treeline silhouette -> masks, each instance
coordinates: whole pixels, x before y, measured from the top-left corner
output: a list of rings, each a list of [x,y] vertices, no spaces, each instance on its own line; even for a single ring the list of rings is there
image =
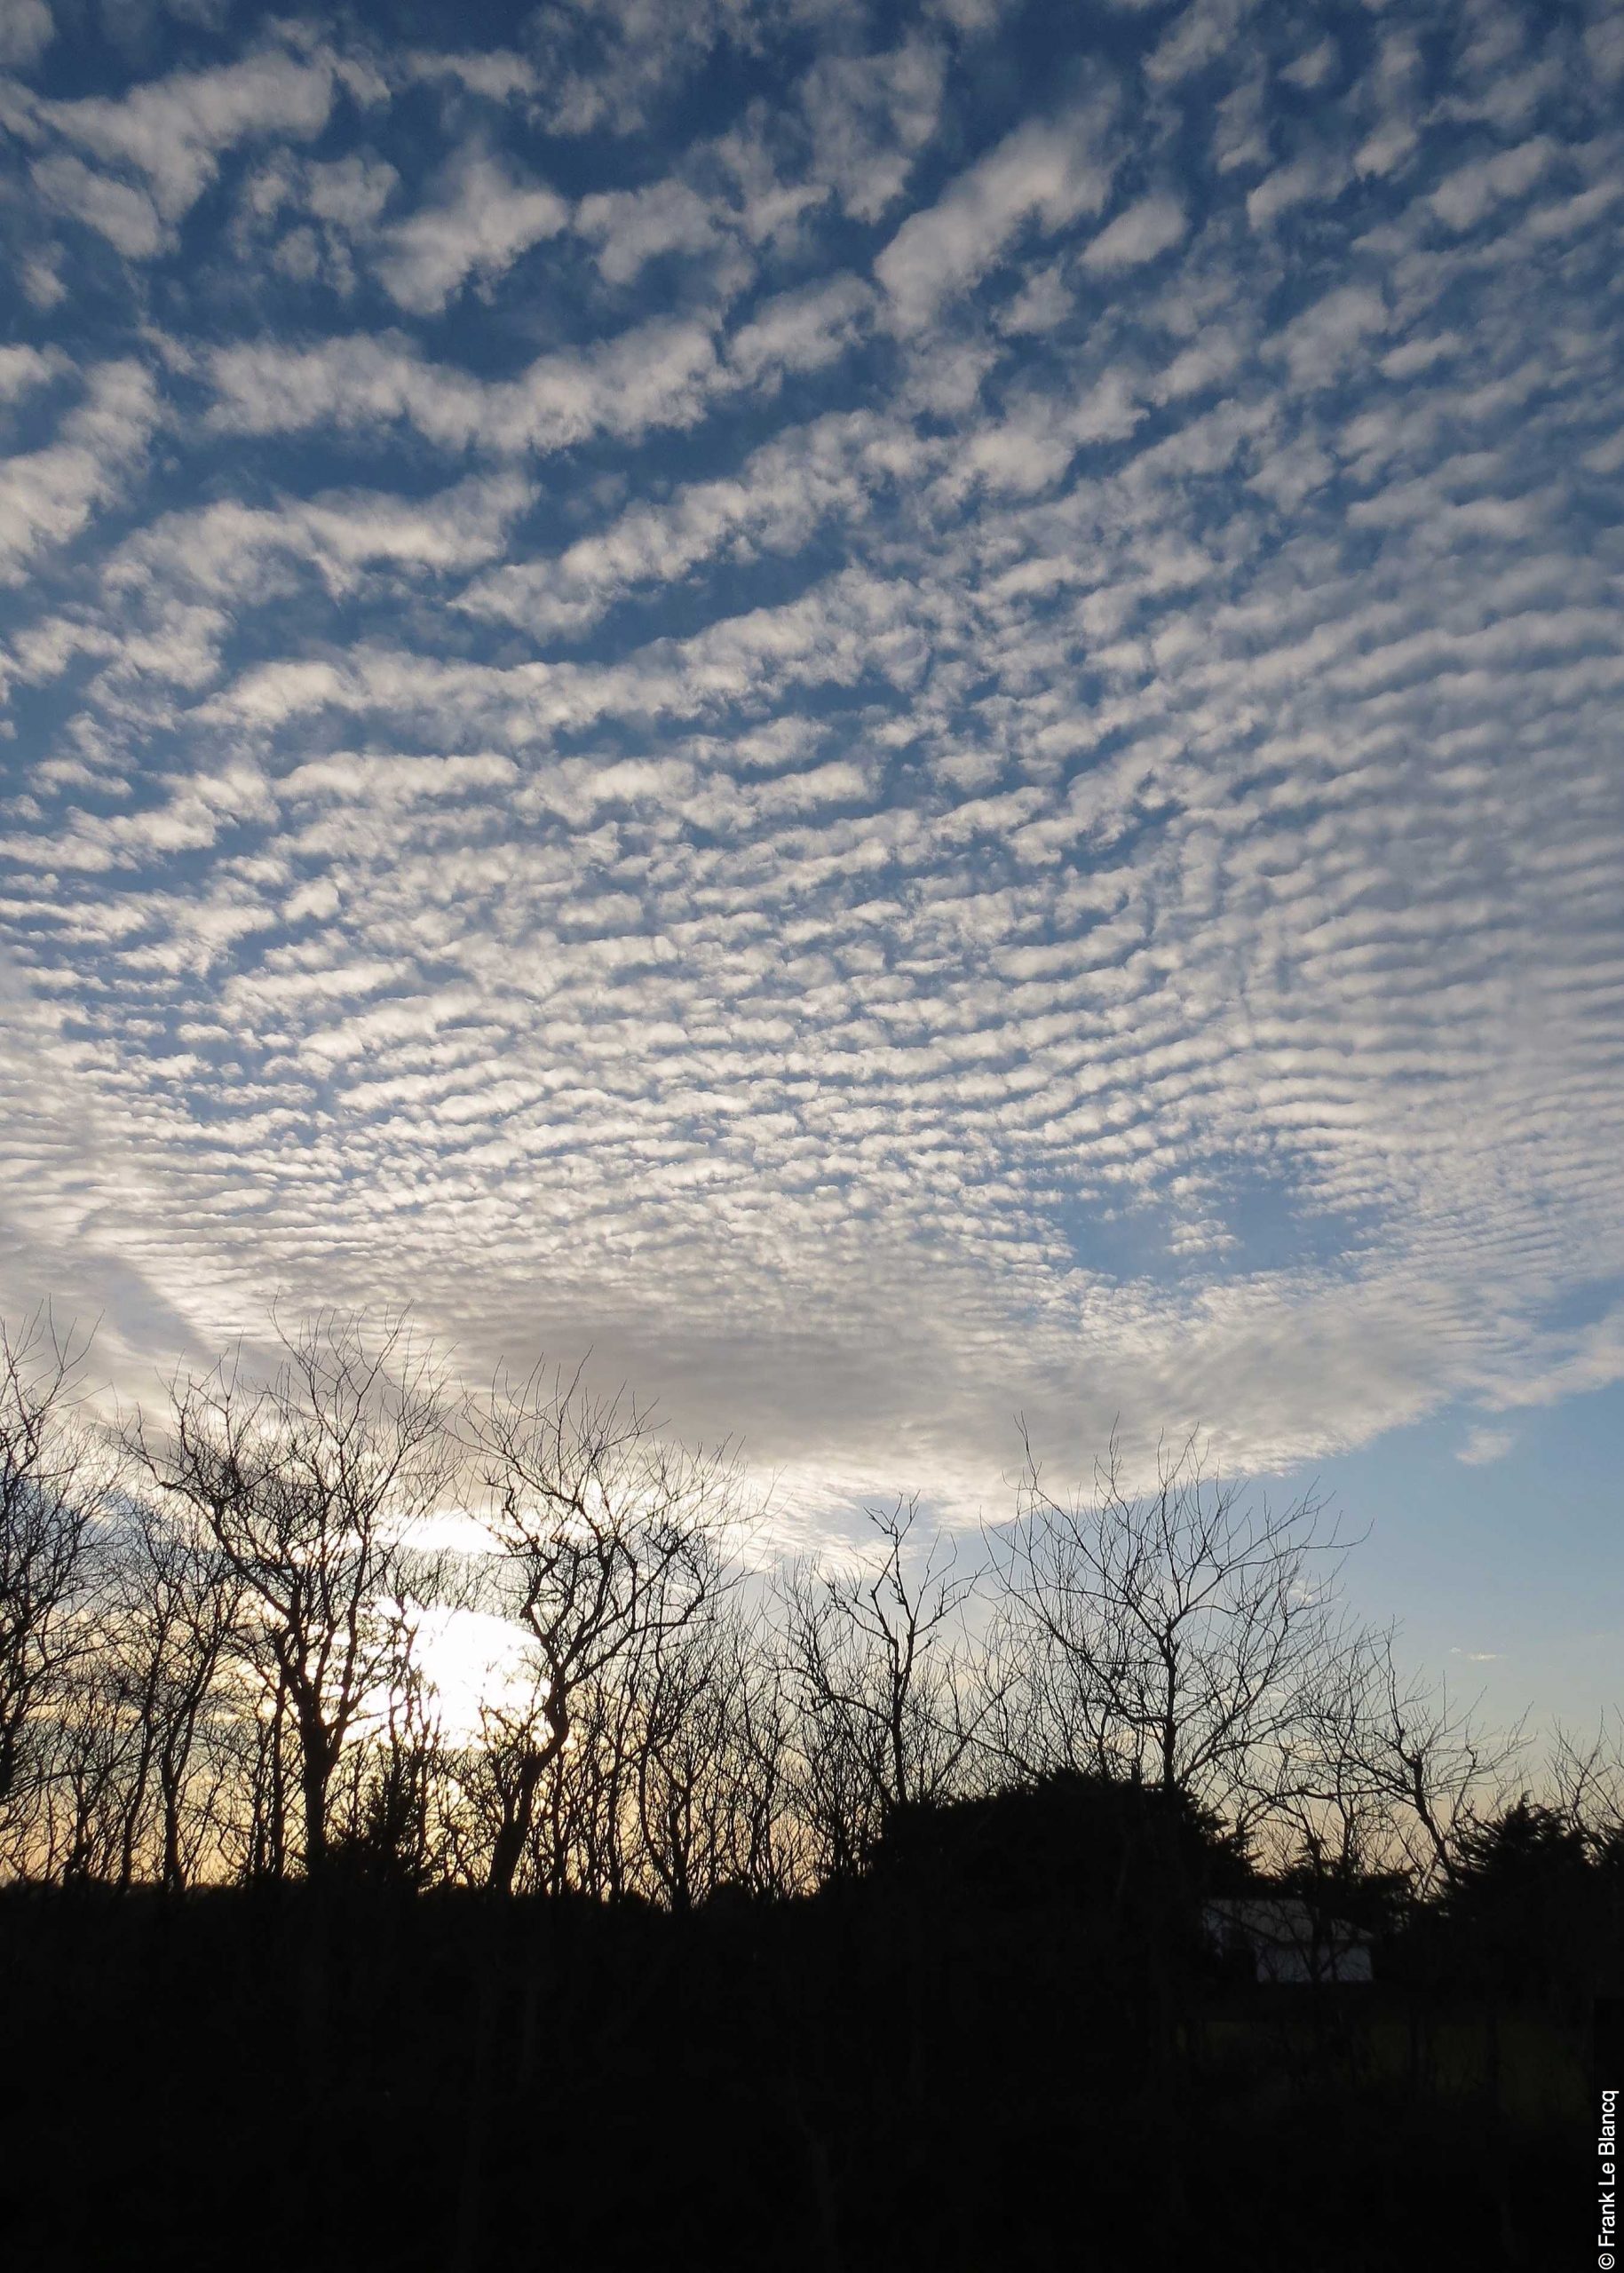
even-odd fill
[[[1592,2017],[1624,1923],[1624,1769],[1611,1738],[1555,1737],[1542,1760],[1400,1665],[1393,1634],[1351,1620],[1339,1585],[1348,1542],[1311,1496],[1276,1508],[1176,1449],[1142,1490],[1113,1450],[1082,1496],[1056,1497],[1028,1452],[1011,1510],[968,1561],[907,1501],[872,1513],[867,1548],[835,1559],[773,1560],[738,1462],[671,1445],[632,1399],[543,1372],[463,1394],[403,1319],[325,1313],[277,1334],[273,1362],[175,1376],[156,1407],[93,1421],[81,1397],[86,1351],[40,1314],[0,1336],[0,1957],[16,2047],[0,2083],[11,2153],[0,2187],[0,2245],[16,2263],[474,2267],[548,2262],[837,2267],[1138,2266],[1192,2245],[1205,2265],[1419,2265],[1459,2245],[1461,2168],[1470,2166],[1477,2261],[1537,2264],[1581,2134]],[[524,1636],[469,1723],[447,1726],[432,1675],[457,1621]],[[1213,1905],[1306,1921],[1309,1980],[1260,1988],[1243,1938],[1219,1948]],[[1374,1953],[1374,1984],[1343,1983],[1320,1957],[1352,1936]]]

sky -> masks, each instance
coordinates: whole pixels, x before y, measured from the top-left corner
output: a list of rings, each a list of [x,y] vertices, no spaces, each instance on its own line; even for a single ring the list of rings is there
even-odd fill
[[[1624,1416],[1624,784],[1620,766],[1624,11],[1495,0],[867,7],[844,0],[582,0],[273,15],[226,0],[0,0],[0,1307],[98,1317],[103,1374],[134,1392],[286,1306],[407,1303],[471,1378],[543,1351],[637,1385],[685,1434],[739,1439],[808,1539],[868,1496],[919,1487],[951,1521],[1007,1509],[1021,1414],[1052,1477],[1083,1476],[1114,1423],[1132,1453],[1201,1427],[1232,1469],[1328,1489],[1372,1534],[1362,1586],[1433,1654],[1577,1710],[1606,1694]]]

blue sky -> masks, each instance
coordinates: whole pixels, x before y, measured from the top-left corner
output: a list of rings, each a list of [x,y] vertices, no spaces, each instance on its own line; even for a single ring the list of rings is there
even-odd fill
[[[42,1296],[101,1317],[104,1366],[129,1387],[291,1302],[408,1302],[469,1368],[588,1346],[690,1430],[741,1435],[808,1531],[857,1494],[924,1485],[950,1513],[1002,1506],[1019,1410],[1052,1465],[1081,1471],[1115,1419],[1132,1446],[1204,1424],[1232,1466],[1327,1483],[1377,1525],[1359,1584],[1430,1645],[1554,1697],[1607,1623],[1624,1358],[1624,791],[1619,748],[1624,12],[1596,5],[800,5],[677,0],[269,16],[245,7],[0,1],[7,321],[1,345],[0,1280],[10,1311]]]

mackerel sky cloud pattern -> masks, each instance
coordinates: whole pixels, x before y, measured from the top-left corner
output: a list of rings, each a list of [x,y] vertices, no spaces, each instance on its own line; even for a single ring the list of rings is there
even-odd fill
[[[9,329],[0,347],[0,1263],[6,1298],[101,1312],[107,1368],[210,1350],[267,1301],[409,1301],[468,1366],[591,1346],[692,1430],[735,1430],[795,1498],[928,1483],[965,1510],[1000,1490],[1018,1408],[1056,1456],[1206,1421],[1240,1463],[1279,1467],[1458,1406],[1465,1460],[1498,1459],[1526,1410],[1624,1377],[1624,775],[1620,772],[1624,13],[1569,4],[1033,6],[654,0],[281,18],[228,5],[104,9],[99,33],[36,0],[0,0]]]

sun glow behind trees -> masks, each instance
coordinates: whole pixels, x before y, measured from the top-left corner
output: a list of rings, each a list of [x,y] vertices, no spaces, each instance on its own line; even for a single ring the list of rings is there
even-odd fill
[[[1198,1445],[1155,1455],[1139,1482],[1115,1447],[1087,1494],[1057,1498],[1029,1461],[1012,1522],[991,1527],[980,1552],[923,1522],[916,1501],[871,1510],[868,1544],[839,1561],[774,1559],[741,1463],[669,1442],[635,1400],[560,1371],[457,1391],[441,1358],[399,1317],[322,1313],[278,1330],[276,1363],[256,1374],[240,1351],[107,1429],[75,1403],[84,1354],[37,1318],[7,1338],[0,1608],[0,1860],[12,1873],[121,1882],[368,1873],[408,1883],[641,1893],[681,1908],[730,1886],[780,1895],[860,1870],[896,1810],[1076,1772],[1153,1787],[1250,1840],[1258,1854],[1351,1871],[1398,1863],[1422,1884],[1450,1880],[1466,1839],[1526,1747],[1477,1727],[1445,1691],[1401,1671],[1391,1632],[1356,1627],[1338,1590],[1345,1541],[1311,1499],[1280,1506],[1204,1470]],[[1621,1798],[1612,1756],[1567,1744],[1551,1788]]]

